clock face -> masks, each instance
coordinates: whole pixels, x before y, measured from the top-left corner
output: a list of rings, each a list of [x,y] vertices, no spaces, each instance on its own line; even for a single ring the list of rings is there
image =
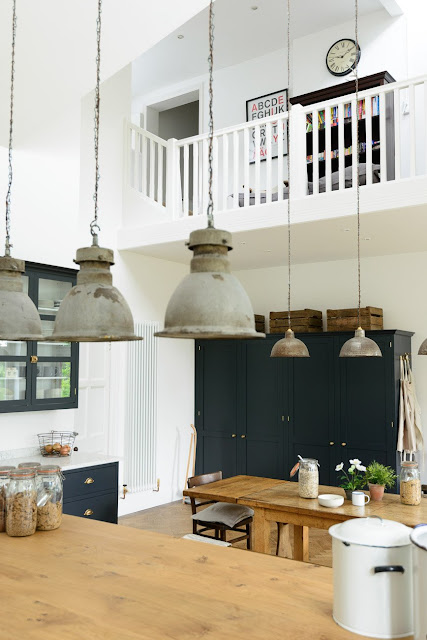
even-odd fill
[[[330,48],[326,56],[326,64],[329,72],[336,76],[344,76],[350,73],[357,65],[360,59],[361,52],[360,48],[354,40],[346,38],[335,42]]]

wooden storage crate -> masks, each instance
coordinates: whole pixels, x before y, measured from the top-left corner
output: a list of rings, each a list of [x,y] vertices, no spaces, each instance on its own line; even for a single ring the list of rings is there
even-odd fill
[[[257,332],[265,333],[265,317],[266,316],[262,315],[255,314],[255,327]]]
[[[358,328],[358,310],[357,309],[349,309],[327,310],[327,330],[332,332],[335,331],[352,331]],[[366,330],[383,330],[383,309],[369,306],[360,309],[360,326]]]
[[[322,332],[323,328],[322,319],[322,312],[317,310],[307,309],[299,310],[291,311],[291,327],[295,333],[305,333]],[[288,328],[288,311],[281,311],[279,312],[270,312],[270,333],[285,333]]]

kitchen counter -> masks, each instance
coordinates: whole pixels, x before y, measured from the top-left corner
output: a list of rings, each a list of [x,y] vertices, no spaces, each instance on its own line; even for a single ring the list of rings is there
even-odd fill
[[[223,548],[145,531],[65,515],[61,529],[49,532],[38,532],[29,538],[12,538],[0,533],[0,585],[2,608],[1,637],[11,640],[27,639],[104,640],[185,640],[201,638],[211,640],[244,638],[258,640],[325,640],[354,640],[357,636],[337,626],[332,619],[332,569],[230,548]]]
[[[18,457],[10,458],[6,456],[7,452],[2,452],[0,466],[7,465],[12,465],[17,467],[19,463],[32,461],[39,462],[43,465],[47,465],[54,464],[60,466],[64,471],[99,465],[107,464],[115,462],[119,462],[121,458],[117,456],[109,456],[104,454],[89,452],[77,451],[79,452],[73,452],[71,456],[53,456],[51,457],[43,456],[39,453],[32,455],[26,455],[22,457]]]

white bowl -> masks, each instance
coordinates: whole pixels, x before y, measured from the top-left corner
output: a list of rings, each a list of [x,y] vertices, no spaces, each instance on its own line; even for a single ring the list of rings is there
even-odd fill
[[[318,500],[320,505],[331,508],[336,508],[342,506],[344,502],[344,497],[339,495],[333,494],[323,494],[318,496]]]

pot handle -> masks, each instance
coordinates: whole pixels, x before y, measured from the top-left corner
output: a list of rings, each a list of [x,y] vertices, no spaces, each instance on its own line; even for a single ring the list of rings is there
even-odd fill
[[[404,567],[400,565],[389,565],[385,566],[378,566],[374,568],[374,572],[375,574],[387,572],[394,573],[402,573],[402,575],[405,571]]]

